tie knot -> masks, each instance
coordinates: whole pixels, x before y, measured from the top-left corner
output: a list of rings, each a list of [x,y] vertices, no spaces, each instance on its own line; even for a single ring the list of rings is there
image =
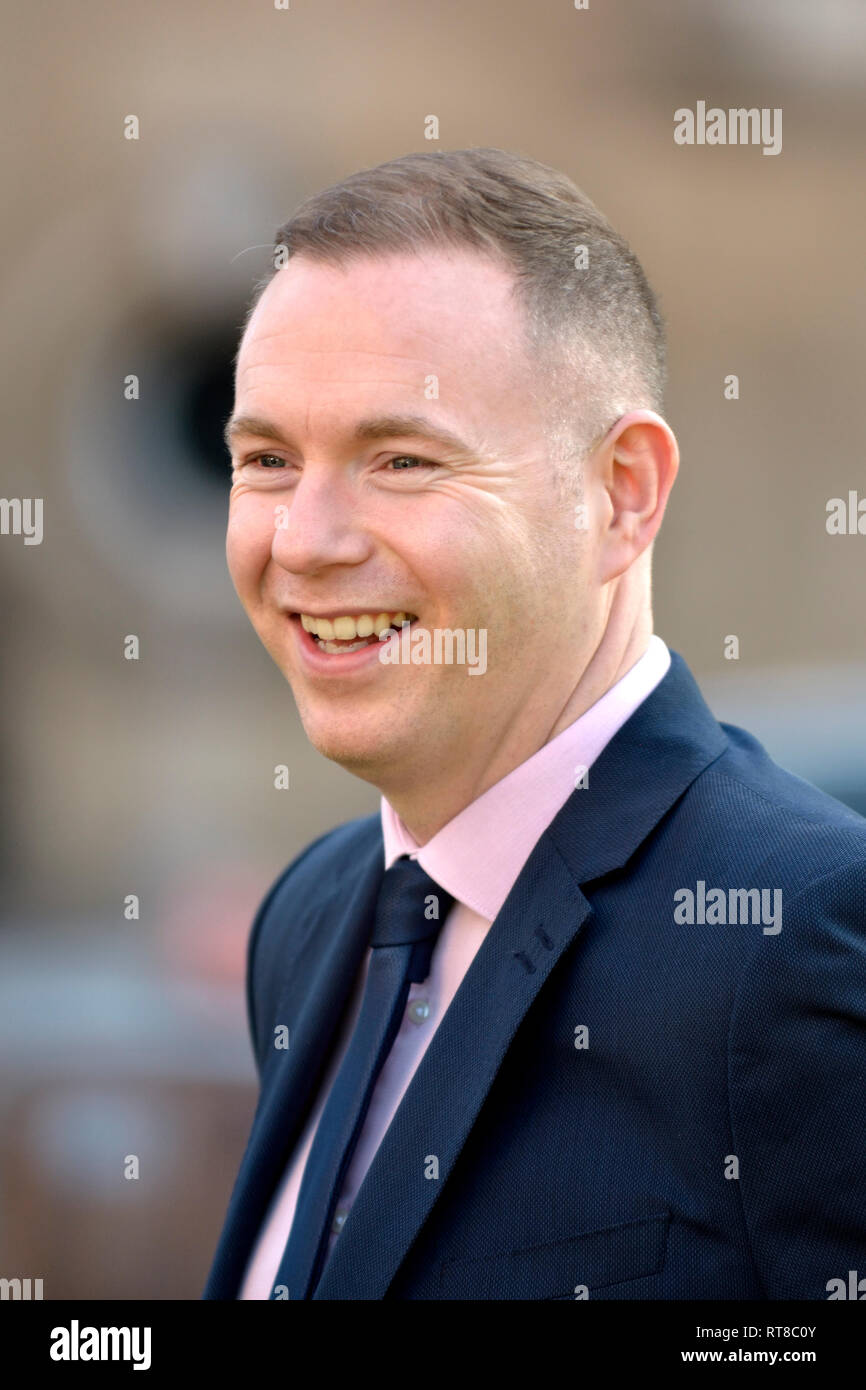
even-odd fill
[[[417,861],[402,855],[385,873],[380,887],[371,944],[374,948],[407,945],[429,942],[429,950],[425,953],[428,964],[436,938],[453,900],[426,872]]]

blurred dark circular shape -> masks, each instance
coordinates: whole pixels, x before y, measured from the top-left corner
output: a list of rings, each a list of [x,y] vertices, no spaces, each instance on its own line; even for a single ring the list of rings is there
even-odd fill
[[[178,391],[176,399],[178,411],[177,426],[185,458],[191,471],[202,481],[225,490],[228,476],[228,457],[223,438],[224,427],[233,405],[234,381],[234,357],[239,343],[239,332],[236,322],[215,329],[209,327],[187,337],[172,353]]]

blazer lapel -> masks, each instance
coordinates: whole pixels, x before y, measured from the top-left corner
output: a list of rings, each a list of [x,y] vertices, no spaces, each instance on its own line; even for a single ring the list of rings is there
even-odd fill
[[[262,1017],[289,1025],[290,1046],[285,1050],[270,1049],[262,1073],[259,1100],[203,1299],[236,1299],[251,1250],[266,1214],[267,1208],[317,1093],[317,1087],[369,941],[376,898],[384,870],[381,830],[377,825],[368,846],[359,851],[355,846],[348,874],[337,878],[327,896],[286,934],[295,945],[291,959],[282,968],[278,1007],[262,1009]],[[312,978],[305,964],[303,982],[293,977],[297,953],[317,933],[324,944]]]
[[[672,652],[672,665],[664,679],[606,747],[589,772],[588,786],[575,791],[535,846],[438,1027],[374,1157],[314,1294],[315,1299],[382,1299],[400,1265],[444,1187],[518,1027],[559,959],[587,924],[592,909],[580,886],[623,865],[693,780],[726,747],[726,737],[706,705],[683,659]],[[424,1177],[431,1157],[438,1159],[438,1177]]]

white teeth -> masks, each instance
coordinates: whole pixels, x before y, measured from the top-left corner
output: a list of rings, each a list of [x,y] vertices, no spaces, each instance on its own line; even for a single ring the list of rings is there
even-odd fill
[[[319,638],[321,643],[335,640],[350,641],[356,637],[365,639],[379,634],[390,627],[400,628],[402,624],[414,616],[403,611],[392,613],[382,611],[377,614],[365,614],[355,617],[347,615],[339,616],[333,619],[319,618],[305,614],[299,614],[301,623],[304,630]],[[342,647],[337,650],[349,650]]]
[[[325,641],[319,641],[319,649],[331,654],[346,654],[360,649],[369,645],[366,639],[355,642],[352,646],[340,645],[336,643]]]

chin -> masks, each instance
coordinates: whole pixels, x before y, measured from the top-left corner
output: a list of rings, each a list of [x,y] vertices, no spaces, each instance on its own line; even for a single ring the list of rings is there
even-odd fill
[[[383,770],[392,763],[396,752],[396,741],[392,738],[386,742],[373,731],[366,731],[362,728],[329,727],[326,721],[319,723],[314,719],[302,717],[302,723],[309,742],[323,756],[336,763],[364,780],[374,780],[378,771]]]

